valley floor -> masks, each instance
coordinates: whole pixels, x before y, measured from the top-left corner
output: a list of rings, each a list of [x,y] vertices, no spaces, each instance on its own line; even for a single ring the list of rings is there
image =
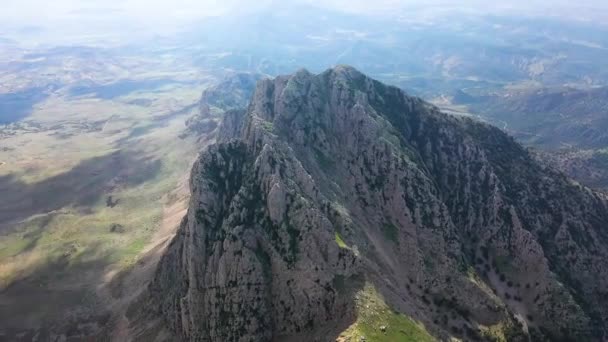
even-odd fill
[[[51,97],[37,106],[31,115],[22,121],[0,127],[0,259],[0,341],[54,340],[63,336],[77,338],[94,335],[111,324],[112,313],[123,309],[121,304],[142,287],[165,243],[169,240],[183,215],[188,197],[187,180],[191,164],[202,146],[193,137],[183,137],[184,122],[191,114],[200,95],[200,87],[174,85],[155,91],[131,93],[110,100],[93,97]]]

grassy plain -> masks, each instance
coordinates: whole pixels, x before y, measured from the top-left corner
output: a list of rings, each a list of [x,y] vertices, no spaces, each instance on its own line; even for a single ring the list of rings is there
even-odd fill
[[[73,96],[60,92],[37,104],[27,118],[0,127],[0,278],[0,336],[28,340],[36,335],[51,337],[56,324],[73,324],[73,336],[86,336],[86,329],[100,329],[107,323],[108,300],[100,295],[114,275],[137,266],[142,250],[154,243],[153,238],[161,227],[167,208],[188,197],[186,184],[191,165],[200,147],[193,137],[181,137],[186,119],[191,115],[204,84],[195,85],[176,83],[159,88],[128,92],[110,99],[102,99],[93,94]]]

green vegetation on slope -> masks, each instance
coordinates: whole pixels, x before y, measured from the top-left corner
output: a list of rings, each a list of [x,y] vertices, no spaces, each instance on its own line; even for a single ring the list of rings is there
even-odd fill
[[[428,333],[422,324],[413,320],[405,315],[397,312],[388,307],[382,298],[371,284],[366,284],[366,286],[356,294],[357,304],[357,318],[356,322],[340,335],[339,339],[345,340],[356,341],[364,340],[371,342],[431,342],[437,340]]]
[[[340,235],[336,230],[335,235],[335,240],[339,247],[342,248],[349,248]]]

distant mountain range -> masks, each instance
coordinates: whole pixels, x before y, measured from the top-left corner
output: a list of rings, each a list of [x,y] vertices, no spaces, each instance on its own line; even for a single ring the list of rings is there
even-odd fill
[[[479,113],[493,121],[501,121],[507,124],[507,130],[523,142],[549,149],[569,148],[573,147],[586,149],[591,148],[602,148],[608,146],[608,86],[588,89],[558,88],[546,88],[535,90],[505,92],[498,95],[475,98],[462,92],[457,93],[456,101],[460,103],[469,104],[474,112]]]
[[[480,117],[503,128],[523,143],[538,149],[537,156],[545,162],[587,185],[604,189],[608,188],[608,156],[606,152],[608,147],[608,87],[581,89],[561,87],[521,90],[503,91],[493,95],[476,96],[461,90],[453,93],[453,103],[463,104]]]
[[[540,160],[548,165],[550,165],[584,184],[591,187],[605,191],[608,191],[608,148],[594,150],[566,149],[558,151],[536,151],[536,154]]]

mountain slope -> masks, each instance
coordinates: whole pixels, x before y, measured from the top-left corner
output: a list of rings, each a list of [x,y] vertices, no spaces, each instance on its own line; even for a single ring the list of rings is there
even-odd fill
[[[458,103],[466,103],[473,111],[504,128],[523,143],[540,149],[537,154],[544,163],[549,164],[585,185],[604,190],[608,187],[608,171],[605,166],[606,155],[605,150],[608,146],[608,87],[581,89],[561,87],[530,90],[507,91],[499,96],[484,96],[474,97],[462,91],[456,93],[453,100]]]
[[[186,128],[185,135],[191,134],[196,135],[207,134],[213,132],[218,126],[221,119],[227,112],[244,110],[247,106],[250,98],[255,88],[256,82],[264,77],[260,74],[246,73],[236,73],[226,77],[219,83],[204,90],[199,101],[199,112],[186,121]]]
[[[365,339],[372,341],[448,339],[452,335],[466,340],[527,341],[530,335],[535,340],[600,340],[607,330],[608,240],[608,209],[605,198],[536,163],[525,150],[498,129],[468,119],[448,116],[421,100],[373,80],[351,68],[339,66],[316,76],[304,71],[259,82],[244,118],[236,117],[216,145],[203,152],[192,170],[190,207],[178,233],[162,259],[145,301],[132,308],[133,329],[142,341],[150,335],[142,319],[154,311],[165,323],[167,340],[178,338],[189,341],[324,341]]]
[[[464,96],[459,96],[459,100],[469,103],[472,109],[494,122],[502,122],[507,125],[507,129],[523,142],[544,148],[553,149],[564,147],[573,147],[586,149],[603,148],[608,145],[608,86],[588,89],[556,88],[508,92],[499,96],[490,96],[473,99],[468,99]]]
[[[604,192],[608,189],[608,148],[592,150],[565,149],[556,151],[548,151],[534,150],[536,156],[541,162],[554,168],[580,182],[585,185]]]

